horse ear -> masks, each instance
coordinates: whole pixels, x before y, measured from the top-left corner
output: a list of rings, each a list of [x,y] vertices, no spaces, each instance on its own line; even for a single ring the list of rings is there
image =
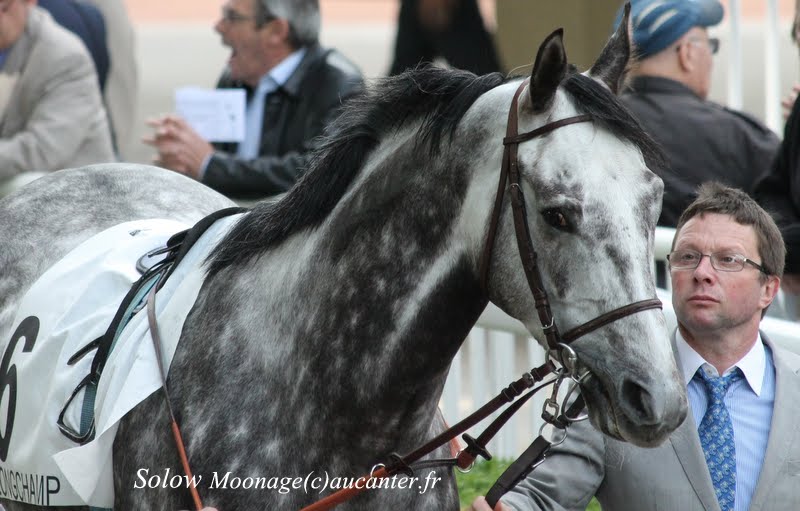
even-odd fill
[[[619,92],[625,79],[632,51],[630,37],[630,2],[625,4],[623,16],[616,31],[609,40],[596,61],[589,70],[589,76],[602,82],[615,94]]]
[[[563,43],[563,29],[557,29],[544,40],[538,51],[531,76],[529,89],[529,97],[532,110],[534,114],[543,112],[551,106],[557,89],[567,72],[567,61]]]

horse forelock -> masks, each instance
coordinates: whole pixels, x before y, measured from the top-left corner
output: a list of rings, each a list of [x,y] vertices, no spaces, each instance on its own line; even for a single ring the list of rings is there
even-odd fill
[[[606,129],[618,137],[629,140],[641,151],[648,168],[655,172],[665,167],[666,163],[665,157],[661,149],[655,142],[644,130],[636,119],[631,113],[608,88],[594,79],[573,71],[562,83],[563,88],[573,100],[576,108],[579,112],[592,115],[593,122]]]
[[[428,66],[375,82],[364,94],[350,100],[344,107],[342,115],[327,128],[323,144],[315,151],[306,173],[281,201],[257,205],[245,221],[236,226],[209,258],[209,273],[214,274],[226,266],[248,260],[303,229],[317,224],[326,218],[350,189],[370,155],[386,140],[401,129],[414,125],[416,133],[412,142],[418,159],[424,153],[432,157],[439,151],[445,134],[451,137],[464,114],[480,95],[504,82],[503,76],[497,73],[478,77],[471,73]]]

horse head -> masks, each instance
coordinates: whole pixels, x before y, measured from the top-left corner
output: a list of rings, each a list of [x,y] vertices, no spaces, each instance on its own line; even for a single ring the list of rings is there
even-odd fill
[[[538,264],[543,289],[547,292],[556,328],[565,332],[621,306],[656,297],[652,269],[654,230],[660,210],[663,184],[652,170],[662,161],[657,147],[615,97],[625,76],[631,50],[626,22],[621,24],[589,72],[580,75],[568,66],[560,29],[541,44],[528,84],[520,86],[519,98],[512,103],[519,133],[545,129],[549,132],[521,141],[516,148],[521,192],[527,204],[525,217]],[[661,310],[643,310],[619,318],[579,338],[570,345],[578,357],[578,371],[590,373],[580,383],[593,425],[612,437],[644,446],[658,444],[683,421],[687,410],[684,388],[679,377]],[[510,192],[506,192],[499,210],[497,230],[487,270],[486,287],[489,299],[510,315],[522,321],[535,338],[546,347],[544,328],[522,264],[512,212]],[[472,115],[489,116],[481,109],[508,103],[511,90],[520,84],[507,84],[486,95],[486,103],[477,102]],[[490,168],[477,182],[475,193],[490,197],[496,186],[497,168]],[[579,117],[573,125],[559,125],[559,120],[588,114],[589,121]],[[541,128],[555,122],[556,129]]]

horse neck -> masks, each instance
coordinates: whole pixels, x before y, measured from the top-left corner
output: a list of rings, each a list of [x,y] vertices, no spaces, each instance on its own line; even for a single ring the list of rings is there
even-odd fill
[[[418,439],[427,434],[451,360],[486,303],[478,286],[474,259],[459,238],[457,226],[468,186],[468,173],[455,171],[444,164],[444,159],[423,162],[410,159],[412,147],[395,147],[383,158],[373,158],[353,187],[320,227],[296,234],[254,262],[237,276],[249,311],[241,314],[243,321],[262,323],[248,328],[260,334],[249,345],[266,363],[266,371],[292,375],[292,386],[318,389],[309,396],[347,411],[349,424],[370,424],[375,416],[382,421],[371,425],[375,432],[387,427],[387,444],[403,444],[400,435]],[[221,272],[225,287],[233,286],[231,275]],[[402,161],[408,162],[390,167],[388,161]]]
[[[348,375],[354,387],[368,383],[376,389],[371,413],[395,417],[393,435],[404,434],[415,443],[429,435],[430,424],[452,359],[486,303],[479,288],[474,259],[460,233],[459,221],[463,215],[470,177],[465,165],[449,156],[429,159],[409,143],[380,147],[354,186],[319,233],[319,252],[314,266],[336,276],[336,297],[326,303],[338,302],[338,308],[329,312],[339,319],[332,322],[343,327],[337,334],[339,343],[327,345],[330,356],[347,352],[358,369]]]

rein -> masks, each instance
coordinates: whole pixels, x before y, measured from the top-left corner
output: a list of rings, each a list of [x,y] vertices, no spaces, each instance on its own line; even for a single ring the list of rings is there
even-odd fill
[[[487,234],[485,246],[479,265],[483,294],[488,297],[489,269],[507,183],[510,191],[517,245],[525,274],[548,345],[547,362],[527,373],[504,389],[501,393],[468,417],[403,458],[395,453],[390,454],[386,463],[376,465],[370,473],[358,479],[363,484],[340,490],[304,508],[300,511],[322,511],[331,509],[368,489],[367,482],[401,473],[412,475],[415,468],[438,466],[455,466],[465,471],[469,470],[477,457],[481,456],[488,460],[492,457],[485,447],[489,441],[511,417],[535,392],[548,385],[554,384],[552,396],[545,401],[542,417],[545,421],[538,437],[526,450],[500,477],[486,495],[488,504],[493,508],[502,495],[512,488],[545,459],[549,449],[566,439],[566,429],[571,423],[587,418],[577,416],[586,407],[582,396],[578,395],[567,409],[566,403],[581,381],[577,374],[577,355],[567,344],[585,335],[617,320],[639,312],[663,307],[659,299],[653,298],[634,302],[605,313],[572,329],[561,335],[557,328],[537,261],[538,257],[531,239],[518,163],[518,147],[520,143],[533,139],[565,126],[594,120],[591,115],[585,114],[557,120],[525,133],[518,134],[518,99],[529,80],[525,79],[517,88],[509,110],[503,157],[497,192]],[[556,378],[534,388],[500,414],[476,439],[467,434],[462,435],[468,446],[452,459],[417,461],[424,456],[461,434],[522,394],[552,373]],[[559,384],[568,379],[574,383],[564,400],[564,406],[558,403]],[[547,440],[542,431],[548,424],[562,433],[559,439]],[[562,367],[558,370],[550,358],[557,358]]]
[[[529,80],[525,80],[517,88],[509,110],[503,157],[497,192],[487,234],[485,247],[479,263],[480,281],[484,296],[488,296],[489,271],[506,187],[510,189],[511,203],[519,255],[548,347],[547,360],[543,365],[533,369],[501,391],[498,395],[468,417],[404,457],[392,452],[386,462],[374,466],[370,473],[358,479],[355,485],[338,491],[306,507],[300,511],[319,511],[328,510],[369,489],[369,481],[389,477],[398,473],[413,475],[414,469],[438,466],[454,466],[468,472],[478,455],[491,460],[486,445],[509,419],[534,393],[548,385],[554,385],[551,397],[545,400],[542,416],[545,421],[537,438],[501,476],[487,494],[487,501],[492,508],[501,497],[544,460],[551,447],[560,443],[566,438],[566,429],[571,423],[587,418],[578,416],[585,406],[582,395],[578,395],[567,408],[567,403],[587,373],[580,377],[577,373],[578,355],[568,346],[571,342],[604,326],[635,313],[663,307],[659,299],[654,298],[637,301],[609,311],[560,335],[547,295],[530,234],[518,161],[518,145],[568,125],[593,121],[592,115],[584,114],[557,120],[525,133],[518,134],[518,99]],[[191,481],[191,472],[178,425],[173,413],[166,386],[166,373],[161,363],[159,334],[155,318],[155,293],[161,285],[155,285],[149,294],[147,302],[151,332],[158,358],[173,432],[184,471]],[[453,458],[419,461],[424,457],[462,433],[467,446]],[[514,401],[528,389],[532,389],[505,410],[475,439],[465,432],[505,405]],[[561,382],[571,380],[572,384],[562,404],[557,401]],[[191,486],[190,491],[196,510],[203,507],[195,486]],[[548,424],[554,428],[553,440],[545,439],[544,429]],[[171,266],[166,264],[159,284],[171,273]],[[552,374],[554,378],[542,384],[536,385]],[[185,253],[189,247],[179,245],[180,251]],[[551,359],[555,359],[562,365],[558,369]],[[560,437],[555,438],[555,431],[561,431]]]

